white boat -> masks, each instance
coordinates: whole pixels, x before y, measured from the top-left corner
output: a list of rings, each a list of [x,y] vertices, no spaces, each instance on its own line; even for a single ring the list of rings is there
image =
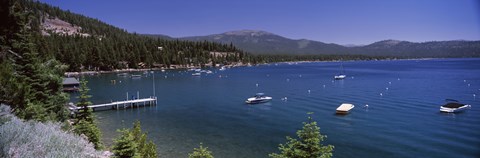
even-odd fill
[[[248,104],[254,104],[267,102],[273,99],[271,98],[273,97],[267,96],[263,93],[257,93],[256,95],[247,99],[246,102]]]
[[[200,76],[202,74],[200,73],[193,73],[192,76]]]
[[[213,72],[211,70],[207,70],[206,73],[208,74],[212,74]]]
[[[465,110],[472,106],[471,105],[459,103],[457,100],[449,99],[444,100],[447,102],[447,103],[441,106],[440,107],[440,112],[453,113],[460,112]]]
[[[346,75],[342,74],[337,74],[339,75],[335,75],[334,78],[336,80],[340,80],[346,78]]]
[[[131,75],[132,78],[141,78],[143,76],[141,75]]]
[[[117,76],[122,77],[127,77],[128,75],[128,73],[120,73],[118,74],[117,75]]]
[[[345,74],[343,66],[343,63],[341,66],[341,73],[338,74],[334,76],[334,79],[337,80],[341,80],[346,78],[348,76],[346,75]]]
[[[354,105],[352,104],[346,103],[341,104],[336,110],[336,113],[339,114],[348,114],[350,110],[354,108]]]
[[[218,70],[222,71],[226,70],[225,66],[223,66]]]

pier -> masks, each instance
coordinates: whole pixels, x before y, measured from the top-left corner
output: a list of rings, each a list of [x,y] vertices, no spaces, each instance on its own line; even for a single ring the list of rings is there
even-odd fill
[[[101,110],[116,109],[124,108],[122,109],[131,108],[132,108],[144,106],[148,105],[152,106],[157,104],[157,97],[148,97],[150,98],[135,99],[131,100],[119,101],[109,103],[92,105],[88,106],[90,109],[91,107],[93,111]],[[68,108],[73,111],[77,111],[83,107],[79,107],[72,105]]]

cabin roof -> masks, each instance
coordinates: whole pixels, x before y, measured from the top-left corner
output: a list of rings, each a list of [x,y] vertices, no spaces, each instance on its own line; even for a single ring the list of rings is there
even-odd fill
[[[63,78],[63,80],[62,84],[65,85],[79,85],[80,84],[78,80],[74,78]]]

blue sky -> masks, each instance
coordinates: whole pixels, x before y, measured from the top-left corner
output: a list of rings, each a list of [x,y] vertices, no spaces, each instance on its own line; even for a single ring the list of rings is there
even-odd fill
[[[450,40],[480,40],[480,1],[476,0],[329,0],[240,0],[236,1],[218,0],[173,0],[169,1],[155,0],[39,0],[49,4],[94,18],[127,30],[131,32],[168,35],[174,37],[195,36],[221,33],[229,31],[246,29],[253,30],[261,30],[277,34],[291,39],[309,39],[328,43],[347,44],[368,44],[378,41],[388,39],[404,40],[416,42]]]

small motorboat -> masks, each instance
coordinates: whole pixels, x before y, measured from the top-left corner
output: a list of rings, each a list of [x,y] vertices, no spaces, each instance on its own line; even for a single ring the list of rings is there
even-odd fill
[[[143,76],[141,75],[131,75],[132,78],[141,78]]]
[[[352,104],[346,103],[344,103],[340,105],[336,110],[336,114],[348,114],[350,110],[354,108],[355,106]]]
[[[465,110],[470,107],[471,107],[471,105],[459,103],[459,101],[451,99],[447,99],[445,100],[447,103],[441,106],[440,107],[440,112],[451,113],[460,112]]]
[[[200,76],[202,74],[200,73],[193,73],[192,76]]]
[[[247,99],[246,102],[248,104],[254,104],[268,102],[273,99],[271,98],[273,97],[267,96],[263,93],[257,93],[256,95]]]
[[[346,75],[342,74],[338,74],[340,75],[335,75],[334,78],[335,80],[339,80],[347,78],[346,77]]]
[[[222,71],[226,70],[225,66],[223,66],[218,70]]]
[[[117,76],[122,77],[126,77],[130,74],[126,73],[120,73],[118,74],[117,75]]]

